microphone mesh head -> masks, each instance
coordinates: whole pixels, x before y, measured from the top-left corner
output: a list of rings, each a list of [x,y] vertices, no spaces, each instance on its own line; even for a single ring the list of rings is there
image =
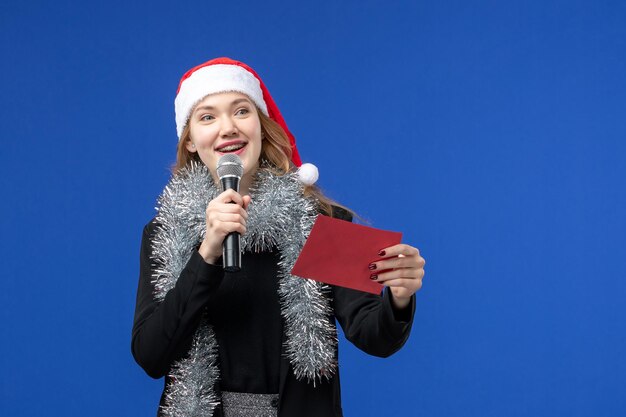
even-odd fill
[[[216,171],[217,171],[217,175],[220,179],[226,176],[235,176],[241,178],[244,170],[242,161],[238,155],[229,153],[222,156],[218,161]]]

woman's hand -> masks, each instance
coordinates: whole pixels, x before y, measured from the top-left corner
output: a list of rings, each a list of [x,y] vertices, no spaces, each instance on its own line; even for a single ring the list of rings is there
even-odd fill
[[[378,255],[384,259],[370,264],[369,268],[372,272],[371,279],[376,281],[386,286],[391,290],[392,300],[394,307],[401,309],[407,307],[413,294],[421,288],[424,275],[424,271],[425,259],[421,257],[418,249],[405,244],[400,244],[382,249]]]
[[[251,200],[250,196],[243,196],[231,189],[225,191],[219,195],[208,204],[206,211],[206,232],[205,237],[198,251],[203,258],[208,263],[214,264],[222,254],[222,247],[225,237],[232,232],[237,232],[243,235],[246,231],[247,209]]]

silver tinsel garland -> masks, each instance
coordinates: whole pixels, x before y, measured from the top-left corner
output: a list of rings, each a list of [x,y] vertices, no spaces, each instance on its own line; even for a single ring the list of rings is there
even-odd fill
[[[295,174],[276,176],[262,164],[250,190],[252,201],[248,210],[247,232],[241,238],[242,250],[260,252],[278,248],[280,253],[279,274],[279,295],[286,336],[285,352],[298,379],[307,378],[312,384],[324,377],[329,378],[336,372],[336,330],[331,315],[329,287],[318,282],[293,276],[290,272],[309,234],[318,212],[315,200],[303,196],[303,187]],[[170,180],[159,199],[156,220],[158,224],[152,246],[154,267],[153,278],[155,300],[162,301],[168,291],[172,288],[196,247],[203,241],[205,230],[205,211],[208,203],[220,193],[205,165],[195,163],[182,170]],[[214,333],[205,317],[195,334],[189,354],[172,366],[163,411],[167,416],[184,416],[211,415],[219,401],[215,390],[219,376],[217,361],[217,345]]]

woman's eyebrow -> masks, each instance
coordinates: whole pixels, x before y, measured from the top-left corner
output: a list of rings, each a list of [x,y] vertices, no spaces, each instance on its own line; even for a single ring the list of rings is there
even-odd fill
[[[216,107],[205,105],[204,105],[196,108],[194,112],[196,112],[202,110],[214,110],[215,108]]]
[[[235,100],[231,103],[231,107],[232,106],[236,105],[242,102],[243,102],[251,104],[250,100],[249,100],[246,98],[240,98]]]

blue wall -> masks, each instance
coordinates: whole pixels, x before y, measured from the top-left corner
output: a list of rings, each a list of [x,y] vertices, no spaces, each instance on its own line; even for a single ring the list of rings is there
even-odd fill
[[[303,159],[319,165],[323,189],[379,227],[404,232],[406,241],[420,248],[427,262],[424,287],[418,294],[417,318],[410,341],[400,353],[386,360],[369,357],[341,340],[344,407],[347,416],[415,415],[420,416],[626,416],[625,301],[626,193],[626,5],[616,1],[482,1],[396,2],[392,1],[262,2],[89,2],[70,0],[52,2],[5,0],[0,6],[0,84],[2,143],[0,150],[0,257],[2,342],[0,346],[0,416],[153,416],[163,382],[149,379],[133,361],[129,349],[142,226],[153,216],[155,200],[168,178],[177,145],[172,103],[180,75],[192,66],[213,57],[227,55],[247,62],[262,75],[298,140]]]

